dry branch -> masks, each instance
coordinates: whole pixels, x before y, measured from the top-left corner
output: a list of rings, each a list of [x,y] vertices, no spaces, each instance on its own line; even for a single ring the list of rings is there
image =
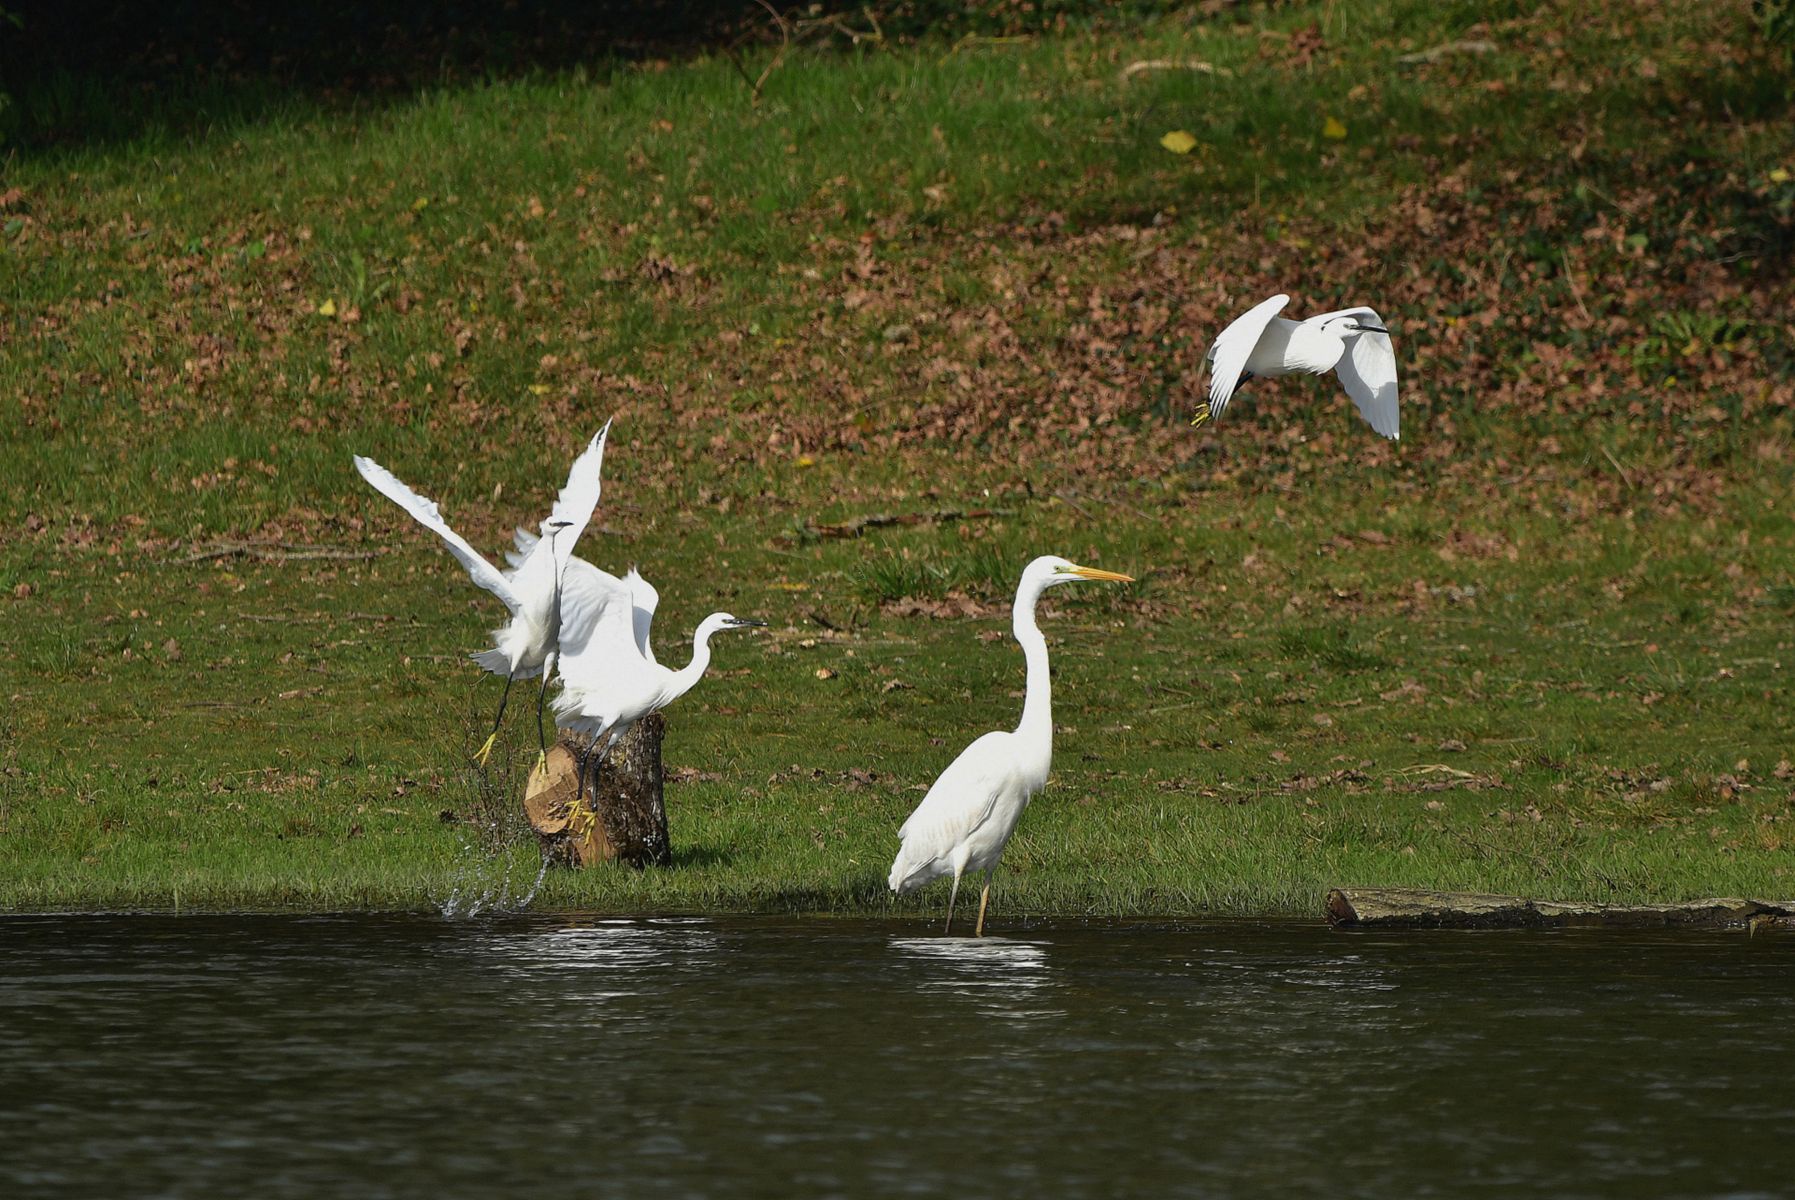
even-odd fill
[[[819,16],[800,18],[794,24],[800,40],[814,32],[825,31],[840,34],[857,46],[861,41],[884,42],[882,28],[870,6],[862,6],[861,12],[871,26],[870,30],[857,30],[848,24],[841,14],[824,14]]]
[[[1121,78],[1125,81],[1143,73],[1161,71],[1188,71],[1232,77],[1235,72],[1226,68],[1218,68],[1209,62],[1191,59],[1156,59],[1154,60],[1138,60],[1128,65],[1121,73]]]
[[[1029,45],[1035,41],[1034,35],[984,35],[968,33],[957,40],[949,50],[947,58],[963,50],[979,46]]]
[[[840,538],[857,537],[872,529],[893,526],[909,526],[991,518],[1010,515],[1009,510],[991,509],[941,510],[932,512],[900,514],[870,514],[831,524],[805,523],[805,533],[811,536]]]
[[[791,28],[783,16],[768,0],[756,0],[771,15],[781,35],[781,44],[774,56],[757,78],[750,78],[733,45],[724,47],[725,52],[751,90],[750,99],[751,106],[757,106],[765,84],[775,70],[781,66],[791,43]]]
[[[1452,55],[1494,53],[1499,47],[1493,42],[1484,40],[1459,40],[1440,44],[1426,50],[1401,56],[1396,60],[1405,65],[1432,64]]]
[[[293,561],[327,559],[356,560],[374,558],[377,552],[370,550],[355,550],[339,547],[228,541],[219,541],[198,549],[180,561],[185,564],[227,557],[248,557],[268,561]]]

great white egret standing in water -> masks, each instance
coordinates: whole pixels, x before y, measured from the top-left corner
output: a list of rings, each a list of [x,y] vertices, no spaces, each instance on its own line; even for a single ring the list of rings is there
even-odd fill
[[[887,880],[893,893],[905,894],[945,874],[953,877],[945,931],[950,931],[953,907],[962,875],[969,870],[986,874],[974,936],[982,936],[992,875],[1030,797],[1046,783],[1051,765],[1052,726],[1049,665],[1046,641],[1035,621],[1035,605],[1046,588],[1084,580],[1133,582],[1129,575],[1082,566],[1056,556],[1042,556],[1029,563],[1022,574],[1013,607],[1013,634],[1023,649],[1026,662],[1026,694],[1021,719],[1015,731],[993,731],[975,740],[948,766],[898,832],[902,843]]]
[[[589,735],[592,739],[579,764],[577,795],[584,796],[588,768],[594,757],[601,766],[612,746],[637,722],[688,692],[703,675],[711,660],[710,637],[719,631],[763,626],[767,623],[717,612],[705,618],[694,633],[692,658],[684,668],[676,671],[657,663],[650,645],[650,629],[659,594],[633,569],[622,581],[582,559],[573,558],[563,570],[561,636],[558,669],[563,689],[554,703],[558,726]]]
[[[1266,300],[1229,324],[1217,337],[1207,356],[1211,366],[1207,415],[1219,418],[1239,385],[1253,378],[1267,378],[1296,373],[1319,374],[1334,370],[1365,420],[1381,435],[1392,440],[1400,438],[1397,369],[1390,335],[1375,311],[1366,306],[1326,313],[1298,322],[1277,316],[1289,302],[1289,296],[1281,293]]]
[[[512,570],[502,573],[448,526],[434,502],[418,494],[372,459],[357,455],[353,463],[366,481],[438,536],[467,571],[474,583],[498,596],[512,615],[509,624],[492,631],[495,648],[471,655],[487,671],[505,676],[506,682],[493,730],[474,758],[484,766],[498,736],[513,681],[542,676],[537,706],[539,764],[547,760],[542,728],[544,702],[561,627],[561,576],[600,498],[603,451],[610,426],[608,421],[575,461],[549,516],[542,521],[540,540],[519,531],[519,554],[511,556]]]

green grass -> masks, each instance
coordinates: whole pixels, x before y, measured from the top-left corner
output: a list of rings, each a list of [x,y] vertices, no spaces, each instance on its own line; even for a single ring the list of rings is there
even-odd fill
[[[1004,913],[1315,912],[1328,885],[1413,885],[1622,901],[1795,892],[1789,674],[1795,589],[1795,437],[1786,271],[1795,148],[1782,76],[1750,48],[1747,5],[1486,6],[1391,1],[1294,5],[999,44],[942,42],[791,54],[754,105],[727,60],[544,75],[340,110],[279,107],[207,130],[20,155],[8,168],[0,409],[0,907],[425,907],[499,877],[521,890],[535,874],[526,841],[492,856],[485,798],[462,766],[498,696],[465,659],[498,615],[437,546],[352,474],[349,454],[370,453],[434,499],[475,545],[496,553],[511,524],[539,519],[577,446],[616,412],[603,512],[581,552],[614,570],[639,561],[664,595],[656,641],[665,660],[712,608],[771,619],[767,635],[719,639],[715,673],[669,713],[666,763],[698,774],[668,786],[675,868],[550,874],[537,903],[629,910],[881,909],[896,826],[962,744],[1017,717],[1022,675],[1004,604],[1026,559],[1048,551],[1137,574],[1139,584],[1053,598],[1056,770],[1007,852],[997,900]],[[1306,309],[1371,299],[1400,333],[1405,441],[1381,448],[1328,380],[1254,385],[1219,425],[1189,429],[1203,347],[1220,320],[1282,286]],[[974,513],[834,538],[818,528],[870,514]],[[1500,49],[1413,68],[1398,56],[1471,36]],[[523,707],[513,706],[511,761],[534,754]],[[1289,37],[1315,21],[1326,49],[1302,61]],[[1219,71],[1124,69],[1169,60],[1204,60]],[[1158,145],[1179,127],[1200,138],[1189,157]],[[275,558],[210,553],[249,540]]]
[[[1364,547],[1299,577],[1306,531],[1257,541],[1257,571],[1224,556],[1228,531],[1204,539],[1175,526],[1094,542],[1102,562],[1144,571],[1188,559],[1193,539],[1221,560],[1200,593],[1156,580],[1164,614],[1096,593],[1054,605],[1057,771],[1009,851],[1001,898],[1010,910],[1068,913],[1308,910],[1329,884],[1409,884],[1627,900],[1789,889],[1789,783],[1770,772],[1787,749],[1786,624],[1754,609],[1689,624],[1661,594],[1714,593],[1715,575],[1686,564],[1618,603],[1603,597],[1625,574],[1553,582],[1529,562],[1447,573],[1428,548]],[[408,534],[406,550],[354,569],[149,566],[130,573],[76,571],[8,610],[54,605],[92,620],[22,678],[8,731],[4,880],[10,906],[223,906],[425,905],[446,896],[457,871],[484,875],[475,796],[458,763],[475,742],[498,689],[457,659],[489,616],[433,548]],[[1015,720],[1022,674],[1004,614],[959,622],[873,617],[849,634],[816,628],[804,615],[819,608],[845,626],[857,600],[846,582],[867,544],[819,544],[796,556],[730,552],[736,583],[707,589],[714,534],[756,542],[746,522],[710,517],[660,544],[664,654],[712,602],[773,619],[776,631],[719,645],[719,673],[672,711],[666,761],[703,775],[668,787],[678,864],[672,871],[552,875],[539,902],[627,909],[878,908],[895,825],[964,740]],[[1076,514],[1050,508],[1013,518],[1049,546],[1092,540]],[[1607,523],[1559,545],[1566,558],[1600,565]],[[621,562],[651,534],[625,549],[600,538],[590,550]],[[1402,614],[1414,579],[1431,592],[1424,608]],[[1286,614],[1292,597],[1321,609],[1311,624]],[[512,724],[514,757],[527,762],[532,738]],[[1458,604],[1431,591],[1476,587]],[[810,583],[805,593],[774,589],[780,579]],[[1657,531],[1660,548],[1695,531]]]

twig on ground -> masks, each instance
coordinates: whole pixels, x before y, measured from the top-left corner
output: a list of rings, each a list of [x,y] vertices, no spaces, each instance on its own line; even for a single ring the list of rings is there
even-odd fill
[[[1009,515],[1008,510],[992,509],[974,509],[970,510],[939,510],[932,512],[901,514],[870,514],[853,518],[843,522],[823,525],[807,522],[803,531],[809,536],[843,538],[861,536],[866,530],[891,526],[908,526],[980,519]]]
[[[1406,65],[1431,64],[1453,55],[1470,54],[1489,54],[1499,49],[1493,41],[1472,39],[1451,41],[1437,45],[1427,50],[1400,56],[1396,62]]]
[[[1209,62],[1191,59],[1156,59],[1152,60],[1137,60],[1123,69],[1120,77],[1125,81],[1139,74],[1157,71],[1190,71],[1232,77],[1235,73],[1229,68],[1218,68]]]
[[[1603,445],[1601,449],[1608,462],[1615,467],[1629,491],[1633,490],[1635,485],[1630,471],[1622,464],[1607,446]]]
[[[1420,764],[1409,767],[1393,770],[1390,774],[1404,777],[1434,774],[1441,774],[1467,779],[1476,777],[1474,773],[1441,764]]]
[[[1565,271],[1565,277],[1574,300],[1585,320],[1593,322],[1593,317],[1585,304],[1569,259],[1567,248],[1561,247],[1561,253]]]
[[[1092,514],[1063,491],[1057,491],[1052,494],[1052,498],[1072,508],[1087,520],[1095,520]]]
[[[1144,510],[1119,496],[1112,495],[1107,502],[1128,510],[1145,520],[1152,521],[1156,519]]]
[[[337,560],[364,560],[376,557],[376,550],[353,550],[341,547],[296,545],[281,543],[263,543],[220,541],[195,551],[179,562],[186,564],[228,557],[247,557],[268,561]]]
[[[962,50],[976,46],[1028,45],[1035,40],[1030,35],[1007,36],[994,36],[967,34],[956,41],[947,54],[943,56],[943,61],[957,54]]]

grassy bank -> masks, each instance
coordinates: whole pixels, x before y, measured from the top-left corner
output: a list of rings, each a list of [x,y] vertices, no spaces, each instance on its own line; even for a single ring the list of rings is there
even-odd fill
[[[497,614],[429,538],[353,476],[350,453],[369,452],[436,499],[474,544],[495,553],[511,523],[539,518],[577,446],[615,413],[604,510],[582,553],[615,570],[639,561],[659,588],[662,658],[714,607],[770,619],[768,635],[719,639],[717,671],[668,715],[675,870],[552,875],[540,902],[625,909],[880,908],[897,823],[966,740],[1016,719],[1022,670],[1003,609],[1023,561],[1049,551],[1141,575],[1139,586],[1054,602],[1056,773],[1005,856],[1003,912],[1314,911],[1329,884],[1419,885],[1620,900],[1795,892],[1795,746],[1789,713],[1795,582],[1788,258],[1795,163],[1785,76],[1752,45],[1747,4],[1451,5],[1289,5],[1007,42],[807,45],[784,55],[755,103],[725,57],[559,73],[326,110],[298,101],[194,132],[31,151],[6,171],[0,478],[0,906],[421,907],[493,874],[463,760],[499,690],[464,660]],[[1218,426],[1187,427],[1206,338],[1234,312],[1278,289],[1308,312],[1369,300],[1395,329],[1404,373],[1404,442],[1377,446],[1329,379],[1254,385]],[[830,527],[878,513],[931,518],[837,538]],[[1465,40],[1495,49],[1402,60]],[[1183,156],[1160,145],[1176,129],[1199,141]]]

